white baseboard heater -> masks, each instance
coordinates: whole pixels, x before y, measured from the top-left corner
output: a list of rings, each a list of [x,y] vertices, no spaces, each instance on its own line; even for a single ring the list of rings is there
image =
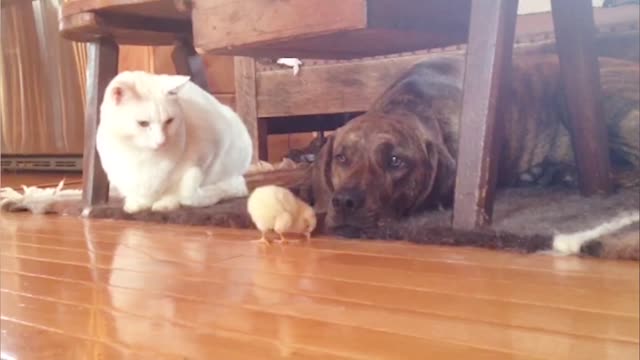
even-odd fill
[[[3,155],[0,159],[1,169],[4,171],[47,171],[51,172],[72,171],[82,171],[82,155],[72,156],[51,156],[11,155]]]

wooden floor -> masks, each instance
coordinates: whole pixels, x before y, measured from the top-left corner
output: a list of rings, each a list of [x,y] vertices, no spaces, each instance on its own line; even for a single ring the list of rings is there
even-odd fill
[[[0,213],[1,321],[1,347],[4,359],[402,359],[639,359],[639,285],[638,264],[545,256],[522,256],[482,250],[316,239],[310,244],[265,249],[249,240],[258,238],[257,232],[108,221],[84,221],[78,218]]]

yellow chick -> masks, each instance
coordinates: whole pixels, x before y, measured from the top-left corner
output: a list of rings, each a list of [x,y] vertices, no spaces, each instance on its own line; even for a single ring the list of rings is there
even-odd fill
[[[288,243],[283,234],[291,233],[296,234],[305,234],[307,241],[310,239],[311,232],[315,229],[317,220],[313,208],[297,197],[289,189],[274,185],[267,185],[256,188],[249,197],[247,203],[247,209],[250,216],[257,229],[262,232],[262,238],[258,241],[269,244],[271,243],[266,237],[266,233],[272,230],[279,235],[282,243]]]

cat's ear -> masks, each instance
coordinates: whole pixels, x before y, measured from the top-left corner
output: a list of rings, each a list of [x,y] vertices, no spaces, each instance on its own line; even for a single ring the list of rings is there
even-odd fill
[[[110,89],[108,95],[116,105],[119,105],[128,98],[136,95],[134,88],[129,84],[125,82],[118,82]]]
[[[181,75],[168,75],[163,78],[163,88],[167,95],[176,95],[180,89],[190,81],[190,77]]]

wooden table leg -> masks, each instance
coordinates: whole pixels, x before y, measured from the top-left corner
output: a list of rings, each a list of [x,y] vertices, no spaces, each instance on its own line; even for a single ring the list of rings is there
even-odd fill
[[[185,40],[176,44],[171,55],[177,74],[190,76],[192,81],[206,91],[211,92],[208,84],[206,66],[202,57],[196,52],[192,42]]]
[[[86,207],[108,202],[109,193],[109,185],[107,177],[102,167],[96,148],[96,133],[100,120],[100,113],[99,108],[103,98],[105,89],[110,81],[118,74],[118,57],[119,49],[117,44],[112,39],[103,39],[88,44],[88,61],[86,77],[86,99],[84,139],[83,174],[83,201]]]
[[[604,194],[611,192],[610,167],[607,132],[603,117],[599,66],[597,58],[594,39],[596,31],[591,0],[568,1],[564,0],[552,0],[552,14],[556,36],[557,48],[560,62],[561,76],[569,111],[569,124],[581,191],[586,196],[599,193]]]
[[[503,100],[503,89],[507,88],[510,77],[518,0],[473,0],[472,5],[466,63],[457,170],[454,205],[453,226],[460,229],[470,229],[489,224],[492,216],[498,158],[498,152],[501,139],[496,133],[496,122],[500,115],[498,102]]]
[[[243,120],[249,131],[253,144],[253,162],[260,160],[266,160],[266,150],[267,146],[266,141],[266,120],[259,121],[257,109],[256,72],[256,66],[254,58],[242,57],[235,57],[234,61],[235,83],[235,95],[236,111]]]

